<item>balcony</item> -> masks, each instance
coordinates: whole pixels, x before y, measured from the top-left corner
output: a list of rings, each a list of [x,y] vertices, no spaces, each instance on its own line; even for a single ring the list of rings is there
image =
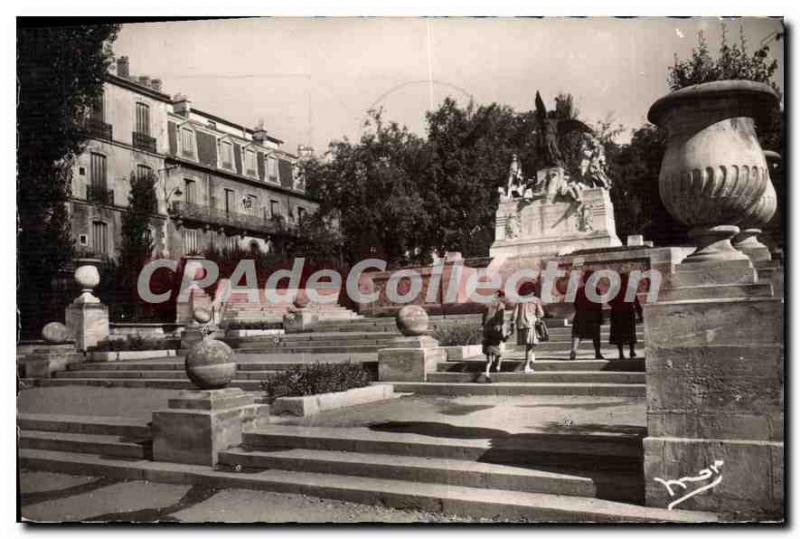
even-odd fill
[[[145,134],[133,131],[132,134],[133,147],[154,153],[156,153],[156,140],[155,138]]]
[[[113,190],[109,190],[104,186],[86,185],[86,200],[91,203],[109,205],[114,205],[114,194]]]
[[[173,218],[210,225],[231,228],[246,232],[255,232],[265,234],[278,234],[295,235],[296,227],[292,224],[288,224],[282,219],[267,218],[256,215],[227,211],[202,205],[186,203],[182,201],[174,201],[170,209],[170,213]]]
[[[88,118],[86,121],[85,126],[89,133],[90,137],[97,139],[112,141],[112,128],[111,124],[106,123],[99,119],[95,118]]]

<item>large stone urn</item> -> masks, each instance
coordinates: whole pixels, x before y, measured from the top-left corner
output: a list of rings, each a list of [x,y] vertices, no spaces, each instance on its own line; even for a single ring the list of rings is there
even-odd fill
[[[740,231],[736,224],[763,196],[770,182],[765,156],[756,136],[755,123],[765,117],[770,108],[777,106],[778,96],[768,85],[749,81],[730,80],[704,83],[677,90],[656,101],[649,110],[648,120],[668,130],[668,141],[659,176],[659,192],[666,209],[679,221],[690,227],[689,233],[697,247],[696,251],[684,260],[684,264],[703,262],[748,261],[746,255],[734,248],[730,240]]]

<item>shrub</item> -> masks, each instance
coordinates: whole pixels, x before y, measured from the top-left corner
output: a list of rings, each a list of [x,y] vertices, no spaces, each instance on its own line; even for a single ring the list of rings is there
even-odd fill
[[[432,333],[432,337],[438,340],[441,346],[460,346],[478,344],[482,343],[482,327],[479,325],[455,324],[454,325],[438,326]]]
[[[101,341],[91,350],[100,352],[103,351],[131,351],[162,350],[177,349],[179,345],[179,340],[175,339],[155,338],[145,338],[137,334],[127,335],[125,339],[113,339]]]
[[[318,363],[307,365],[295,365],[284,371],[273,374],[264,379],[261,384],[266,393],[269,403],[280,397],[292,397],[344,391],[369,385],[372,380],[368,371],[360,364],[348,362],[346,363],[332,363],[328,364]]]

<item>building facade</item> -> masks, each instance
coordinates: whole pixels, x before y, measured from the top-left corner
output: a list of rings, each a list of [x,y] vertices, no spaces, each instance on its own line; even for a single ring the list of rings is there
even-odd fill
[[[132,177],[151,174],[156,178],[157,212],[152,215],[150,230],[154,245],[154,255],[176,257],[201,252],[208,248],[229,248],[256,249],[265,254],[274,249],[276,237],[297,235],[299,221],[319,207],[307,194],[297,174],[297,156],[282,150],[282,141],[268,134],[262,126],[251,129],[212,114],[195,109],[186,95],[171,97],[161,90],[161,80],[130,76],[127,57],[120,57],[105,81],[103,96],[86,119],[92,138],[74,164],[70,207],[71,227],[78,252],[116,259],[122,239],[122,216],[127,209]]]

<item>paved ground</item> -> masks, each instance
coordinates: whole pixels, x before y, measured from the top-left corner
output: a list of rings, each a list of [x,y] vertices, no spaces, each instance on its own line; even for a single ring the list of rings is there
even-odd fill
[[[282,494],[240,489],[217,489],[136,481],[122,482],[104,478],[22,470],[20,477],[20,496],[21,518],[36,522],[96,521],[139,522],[216,522],[239,523],[254,522],[277,523],[355,523],[359,522],[412,523],[475,523],[492,521],[416,511],[409,511],[289,494]]]
[[[281,423],[311,426],[340,427],[360,426],[378,430],[456,437],[489,438],[511,434],[530,432],[596,432],[616,433],[637,432],[646,426],[646,398],[630,397],[551,396],[518,396],[514,397],[478,396],[451,398],[409,395],[382,402],[330,411],[306,418],[280,418]]]

